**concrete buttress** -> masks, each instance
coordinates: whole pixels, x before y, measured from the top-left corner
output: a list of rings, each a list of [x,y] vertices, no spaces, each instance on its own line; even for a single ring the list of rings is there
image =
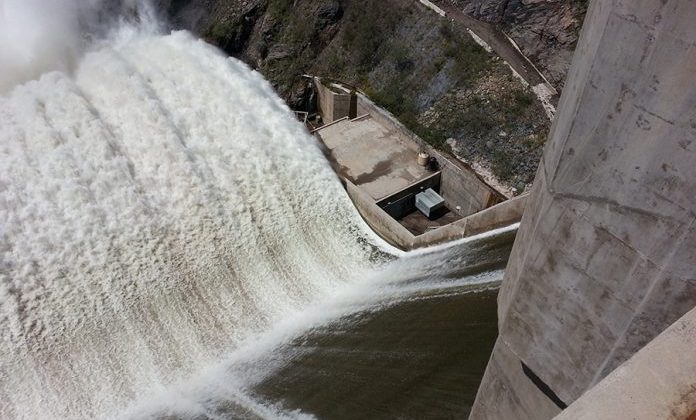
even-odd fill
[[[696,305],[696,71],[696,2],[679,0],[594,0],[590,6],[559,108],[508,265],[499,297],[499,335],[471,415],[471,419],[551,419]]]

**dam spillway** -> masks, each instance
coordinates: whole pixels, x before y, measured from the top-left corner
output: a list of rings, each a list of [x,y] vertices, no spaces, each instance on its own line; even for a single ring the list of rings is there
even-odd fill
[[[54,413],[34,412],[36,418],[69,411],[72,397],[93,408],[105,404],[94,391],[101,387],[115,393],[113,399],[126,398],[155,378],[166,379],[184,365],[189,371],[210,361],[249,331],[258,330],[339,283],[352,272],[368,269],[378,257],[370,246],[359,243],[364,233],[340,192],[327,165],[300,126],[288,123],[288,112],[261,77],[182,32],[168,37],[146,35],[86,55],[73,79],[56,72],[17,88],[2,100],[2,165],[4,235],[3,240],[3,398],[5,416],[28,415],[27,407],[53,408]],[[314,191],[339,197],[307,204],[299,198]],[[111,355],[107,363],[99,362],[105,353]],[[39,366],[43,374],[31,374]]]
[[[297,418],[327,407],[303,404],[300,388],[292,398],[263,380],[294,358],[272,357],[274,348],[316,326],[352,313],[374,313],[409,300],[427,302],[430,289],[441,298],[462,296],[489,288],[501,279],[515,227],[461,243],[412,254],[401,253],[384,244],[363,223],[316,144],[260,75],[182,31],[166,36],[130,29],[94,47],[78,61],[73,74],[53,72],[14,88],[0,98],[0,214],[2,222],[0,280],[0,418],[138,418],[151,416]],[[476,382],[495,333],[488,308],[487,344],[477,348],[479,365],[471,368]],[[468,409],[453,399],[451,412]]]

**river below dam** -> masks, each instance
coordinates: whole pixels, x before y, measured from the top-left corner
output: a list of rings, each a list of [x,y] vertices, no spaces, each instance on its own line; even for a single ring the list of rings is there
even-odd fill
[[[316,143],[260,74],[183,31],[166,34],[125,25],[107,38],[93,43],[71,66],[13,86],[0,99],[0,419],[145,418],[381,418],[466,417],[496,336],[495,294],[516,233],[516,225],[439,247],[407,253],[392,248],[371,232],[356,211]]]
[[[430,251],[411,253],[392,263],[366,281],[358,281],[323,301],[308,306],[299,318],[281,324],[230,354],[226,360],[200,378],[157,396],[155,404],[146,403],[134,408],[127,417],[140,418],[241,418],[310,418],[333,419],[376,418],[466,418],[473,403],[497,334],[496,300],[498,287],[516,232],[515,226]],[[292,334],[286,334],[299,319],[303,328]],[[231,386],[233,378],[243,378],[243,385]]]
[[[252,388],[261,396],[283,401],[284,406],[305,411],[326,419],[381,418],[467,418],[474,400],[497,334],[496,300],[497,287],[515,232],[506,232],[487,239],[473,246],[461,245],[458,251],[487,263],[485,268],[472,263],[470,272],[456,272],[456,258],[449,259],[454,264],[430,277],[411,278],[404,276],[394,286],[411,290],[385,299],[365,310],[313,330],[273,353],[272,358],[281,358],[281,366]]]

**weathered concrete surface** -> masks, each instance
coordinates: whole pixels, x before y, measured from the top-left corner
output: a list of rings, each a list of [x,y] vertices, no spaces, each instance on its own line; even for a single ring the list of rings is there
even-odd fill
[[[416,145],[419,150],[423,150],[437,159],[441,167],[442,177],[441,194],[452,207],[460,206],[457,211],[461,217],[470,215],[505,200],[505,197],[487,184],[471,169],[453,157],[447,156],[433,148],[413,133],[386,111],[378,107],[363,95],[358,94],[358,115],[368,114],[375,121],[387,129],[402,142]]]
[[[345,120],[319,130],[318,133],[326,147],[330,150],[332,158],[338,163],[341,175],[351,180],[354,184],[358,185],[376,200],[380,200],[412,184],[428,177],[433,174],[417,164],[418,147],[415,143],[406,141],[394,135],[393,131],[374,120],[370,116],[355,121]]]
[[[384,210],[379,207],[371,196],[361,188],[355,185],[349,180],[345,180],[346,190],[348,195],[355,205],[358,211],[363,218],[377,234],[389,243],[403,250],[407,250],[412,249],[415,236],[412,234],[396,220],[387,214]]]
[[[315,80],[314,83],[317,94],[317,99],[319,111],[324,123],[327,124],[342,118],[345,117],[356,117],[351,114],[351,93],[340,91],[339,89],[328,87]]]
[[[493,355],[488,364],[485,376],[498,378],[494,381],[484,381],[479,389],[474,407],[469,418],[482,417],[493,419],[520,419],[539,418],[550,419],[560,412],[559,408],[531,382],[529,378],[524,375],[520,361],[503,340],[497,340],[493,350]],[[479,399],[483,396],[496,396],[495,401],[482,405]]]
[[[454,211],[458,212],[460,216],[467,216],[476,213],[500,202],[499,194],[486,184],[475,174],[471,171],[461,169],[454,161],[439,159],[442,173],[441,178],[441,194]]]
[[[499,297],[499,320],[500,336],[470,418],[549,419],[548,411],[530,412],[523,407],[529,407],[537,386],[519,374],[520,367],[500,361],[512,355],[522,362],[566,404],[574,401],[696,304],[696,213],[696,24],[696,3],[674,0],[597,0],[591,5],[551,135],[509,263]],[[504,388],[506,393],[492,392]]]
[[[471,215],[461,220],[467,235],[471,235],[519,222],[522,217],[528,201],[529,194],[524,194],[503,202]]]
[[[575,420],[585,419],[602,420],[625,419],[648,419],[685,420],[696,411],[696,308],[685,315],[579,399],[558,416],[556,420]]]

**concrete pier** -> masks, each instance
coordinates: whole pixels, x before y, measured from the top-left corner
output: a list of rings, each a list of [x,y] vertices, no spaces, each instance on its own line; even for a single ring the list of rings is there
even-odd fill
[[[472,412],[471,419],[549,419],[559,413],[696,305],[696,108],[696,3],[677,0],[596,0],[591,4],[551,134],[499,293],[499,336]]]

